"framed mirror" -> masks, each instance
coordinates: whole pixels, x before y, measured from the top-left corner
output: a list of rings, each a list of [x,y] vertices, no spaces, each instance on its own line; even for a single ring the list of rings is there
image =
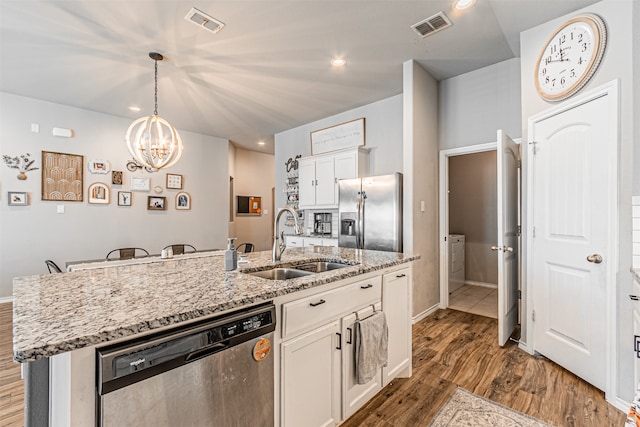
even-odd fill
[[[261,196],[236,196],[236,215],[262,215],[261,202]]]

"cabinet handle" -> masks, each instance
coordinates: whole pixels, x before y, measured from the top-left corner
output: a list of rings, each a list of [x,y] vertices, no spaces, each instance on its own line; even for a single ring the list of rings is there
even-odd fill
[[[636,335],[634,335],[634,350],[636,353],[636,357],[639,358],[640,358],[640,336]]]
[[[325,303],[327,302],[323,299],[319,300],[321,301],[315,303],[311,303],[309,304],[311,307],[315,307]]]
[[[315,181],[313,179],[311,185],[314,186],[315,185]]]
[[[349,333],[348,337],[349,337],[347,341],[345,342],[348,344],[352,344],[353,332],[351,328],[347,328],[347,330]]]
[[[338,338],[338,344],[336,348],[337,350],[341,350],[342,349],[341,342],[341,333],[336,333],[336,334]]]
[[[636,295],[629,295],[629,298],[634,301],[638,301],[639,299],[640,298]]]
[[[396,275],[396,278],[399,278],[406,277],[406,274],[399,274],[401,275]]]
[[[369,283],[369,284],[362,286],[359,287],[362,289],[368,289],[373,287],[373,285]]]

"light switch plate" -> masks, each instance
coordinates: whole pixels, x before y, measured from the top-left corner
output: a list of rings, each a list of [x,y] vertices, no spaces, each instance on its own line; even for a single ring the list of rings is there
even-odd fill
[[[40,129],[39,126],[40,125],[36,123],[32,123],[31,126],[31,132],[34,133],[39,133]]]
[[[65,206],[63,205],[57,205],[57,211],[55,211],[59,214],[64,214],[65,212]]]
[[[420,206],[421,212],[425,212],[425,201],[421,201],[420,204]]]

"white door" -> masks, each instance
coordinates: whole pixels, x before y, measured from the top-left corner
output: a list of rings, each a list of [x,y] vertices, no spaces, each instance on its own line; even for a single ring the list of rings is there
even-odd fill
[[[519,171],[518,167],[519,155],[518,145],[506,134],[502,130],[498,130],[497,135],[497,200],[498,244],[492,248],[498,252],[498,333],[499,345],[503,346],[517,326],[518,316],[518,228],[519,222],[518,213]]]
[[[530,191],[533,214],[531,234],[532,255],[529,287],[533,298],[534,349],[604,391],[607,378],[608,308],[608,287],[615,286],[607,269],[614,269],[612,244],[608,235],[615,234],[614,217],[616,194],[615,164],[617,153],[617,99],[612,90],[601,96],[556,113],[530,120],[530,164],[533,174]]]

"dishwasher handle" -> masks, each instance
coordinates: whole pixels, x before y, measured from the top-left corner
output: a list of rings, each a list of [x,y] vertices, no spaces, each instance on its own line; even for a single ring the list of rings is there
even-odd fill
[[[203,348],[190,353],[185,357],[185,362],[189,362],[218,352],[229,348],[229,340],[223,342],[219,342]]]

